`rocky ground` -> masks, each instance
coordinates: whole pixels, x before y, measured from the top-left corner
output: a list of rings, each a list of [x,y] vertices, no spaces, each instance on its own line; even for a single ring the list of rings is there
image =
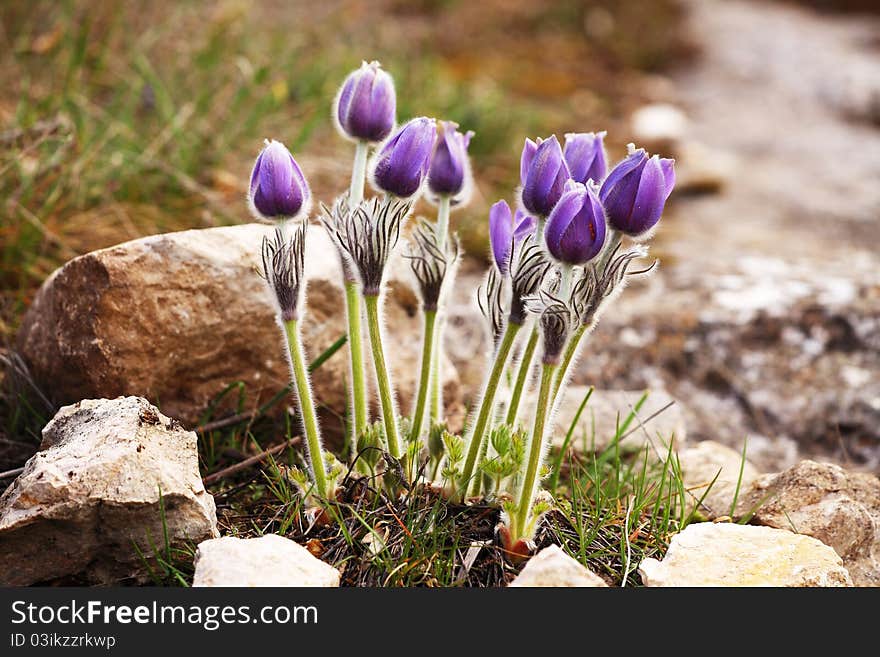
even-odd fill
[[[606,388],[653,388],[668,391],[682,403],[690,439],[716,439],[739,449],[748,437],[750,457],[767,469],[785,468],[804,456],[820,456],[875,472],[880,466],[880,188],[872,182],[880,179],[880,68],[877,64],[880,19],[827,16],[784,4],[727,0],[689,2],[691,32],[702,53],[698,61],[672,78],[656,80],[656,105],[635,118],[636,140],[677,156],[679,187],[651,247],[661,264],[650,280],[632,284],[603,319],[580,363],[574,381]],[[479,352],[456,342],[458,362],[465,364]],[[458,322],[464,324],[469,302],[461,298]]]
[[[677,406],[646,425],[645,435],[675,440],[688,486],[697,492],[723,470],[699,511],[703,518],[743,517],[762,527],[699,523],[676,536],[665,560],[644,560],[640,570],[643,584],[877,585],[880,488],[875,474],[880,466],[880,189],[871,182],[880,178],[880,69],[876,61],[880,20],[818,15],[797,6],[736,0],[688,2],[693,39],[701,50],[700,59],[673,76],[652,81],[654,104],[632,117],[634,139],[678,158],[679,188],[651,248],[661,265],[651,277],[632,283],[595,331],[574,375],[574,384],[601,388],[589,409],[606,428],[633,405],[643,387],[654,391],[643,417],[674,399]],[[248,411],[272,396],[287,378],[271,307],[254,269],[262,227],[245,226],[150,237],[80,257],[52,276],[34,300],[15,345],[29,374],[21,379],[47,397],[47,407],[97,398],[62,410],[44,431],[42,446],[0,498],[0,564],[47,543],[66,545],[67,551],[50,551],[24,569],[0,568],[0,583],[144,581],[149,576],[131,544],[146,545],[158,534],[159,480],[166,507],[172,544],[201,544],[195,558],[195,583],[260,585],[260,561],[291,562],[290,581],[338,585],[340,575],[286,539],[219,539],[214,502],[200,479],[195,425],[231,380],[246,383]],[[482,270],[469,259],[450,305],[444,392],[457,422],[483,376],[486,339],[473,297]],[[304,334],[312,358],[332,344],[344,330],[335,255],[317,229],[309,246],[311,304]],[[391,357],[405,409],[416,372],[419,318],[405,270],[397,268],[386,306]],[[564,581],[601,586],[601,581],[560,552],[552,550],[523,570],[521,585]],[[328,427],[345,412],[345,361],[337,355],[315,374],[315,386]],[[9,436],[0,445],[0,470],[21,465],[38,446]],[[747,438],[749,460],[739,477],[739,453]],[[221,413],[237,410],[230,394]],[[694,581],[695,562],[706,577]]]

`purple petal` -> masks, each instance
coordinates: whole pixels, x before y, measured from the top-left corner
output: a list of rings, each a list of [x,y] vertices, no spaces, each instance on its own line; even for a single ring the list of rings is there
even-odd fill
[[[564,255],[560,250],[560,244],[561,240],[576,216],[581,210],[585,201],[585,192],[570,188],[560,199],[549,216],[545,228],[545,244],[553,257],[562,260]]]
[[[634,203],[629,227],[632,235],[637,235],[648,231],[658,222],[662,213],[666,197],[666,184],[659,159],[656,155],[647,162],[642,170]]]
[[[553,257],[564,263],[572,265],[582,265],[596,256],[604,245],[606,230],[603,208],[594,189],[578,184],[569,188],[556,206],[548,219],[545,231],[545,242],[548,250]]]
[[[564,159],[558,140],[554,135],[540,143],[528,169],[522,192],[522,200],[526,210],[540,216],[548,216],[564,192],[565,183],[570,179],[570,173]]]
[[[538,144],[530,139],[526,138],[521,157],[521,172],[520,179],[522,185],[525,185],[527,174],[536,153],[538,146]]]
[[[396,98],[393,81],[387,73],[381,69],[377,61],[369,64],[365,62],[359,69],[348,76],[338,96],[336,114],[339,125],[344,134],[355,139],[371,142],[381,141],[389,134],[394,125],[396,110]]]
[[[514,242],[518,244],[527,236],[534,233],[537,225],[537,221],[534,217],[527,214],[521,209],[517,208],[514,219]]]
[[[457,124],[445,121],[440,123],[437,130],[438,134],[437,144],[432,157],[428,177],[429,188],[437,195],[448,195],[452,196],[460,193],[466,185],[467,157],[465,136],[457,131]]]
[[[660,164],[665,182],[666,186],[666,195],[664,200],[668,198],[674,188],[675,180],[674,159],[664,158],[660,158]]]
[[[408,198],[418,191],[429,167],[435,139],[436,129],[433,118],[420,117],[405,124],[382,148],[376,159],[373,170],[373,181],[379,189],[403,198]]]
[[[592,180],[599,182],[605,177],[607,169],[603,140],[606,133],[567,133],[564,151],[564,156],[571,173],[573,179],[582,183]]]
[[[490,243],[496,266],[502,275],[507,275],[508,271],[510,254],[512,249],[513,237],[513,228],[510,208],[506,201],[500,200],[490,208],[489,217],[489,229]]]

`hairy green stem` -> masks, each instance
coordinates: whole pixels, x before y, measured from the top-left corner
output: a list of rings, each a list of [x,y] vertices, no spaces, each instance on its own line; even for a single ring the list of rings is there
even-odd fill
[[[349,196],[349,206],[353,208],[360,204],[364,197],[364,192],[368,152],[369,144],[364,141],[358,141],[356,145]]]
[[[438,307],[438,315],[441,315],[436,323],[431,362],[431,386],[430,390],[431,408],[430,415],[433,422],[440,423],[443,412],[442,406],[441,371],[441,363],[440,359],[444,319],[441,314],[442,306],[442,294],[441,301]],[[446,253],[448,237],[451,200],[449,195],[442,195],[439,200],[437,219],[437,243],[442,252]]]
[[[346,281],[344,285],[346,306],[350,363],[350,370],[353,416],[353,439],[352,444],[356,452],[358,447],[357,442],[368,422],[368,413],[361,325],[361,311],[359,285],[357,281]]]
[[[550,392],[557,364],[543,364],[542,369],[541,381],[532,432],[529,443],[528,455],[524,470],[519,478],[520,489],[517,496],[519,500],[516,510],[516,520],[513,527],[515,535],[510,536],[515,541],[522,538],[527,524],[531,508],[538,486],[538,473],[542,456],[544,451],[545,428],[548,415],[548,403],[550,396]]]
[[[523,325],[509,322],[505,328],[501,342],[496,353],[494,362],[486,382],[477,417],[472,429],[465,462],[461,478],[463,492],[467,491],[476,466],[477,459],[480,452],[486,428],[495,406],[494,401],[500,379],[504,370],[516,336]]]
[[[577,352],[581,340],[589,327],[589,325],[579,324],[569,337],[554,384],[553,390],[554,404],[559,404],[559,395],[561,387],[568,373],[568,370]]]
[[[433,348],[435,320],[437,314],[435,310],[425,310],[424,315],[424,331],[420,378],[417,399],[412,421],[412,426],[410,438],[411,443],[418,440],[423,428],[428,393],[431,383],[431,364],[434,351]]]
[[[308,454],[313,478],[319,497],[326,498],[330,493],[327,488],[327,481],[324,466],[323,452],[311,389],[300,338],[298,320],[293,319],[284,322],[290,361],[308,448]]]
[[[506,418],[506,423],[513,429],[516,423],[521,397],[532,367],[532,362],[539,338],[539,331],[536,325],[533,329],[521,357],[514,386],[509,405]]]
[[[385,359],[381,333],[378,304],[379,300],[378,295],[364,295],[364,299],[373,361],[383,420],[388,450],[392,457],[401,459],[401,448],[398,434],[397,415],[389,374]]]

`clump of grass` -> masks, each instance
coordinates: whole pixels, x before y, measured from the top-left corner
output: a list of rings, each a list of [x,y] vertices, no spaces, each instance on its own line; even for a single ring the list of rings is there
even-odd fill
[[[495,534],[501,516],[497,505],[488,503],[458,504],[420,486],[395,499],[369,478],[347,477],[342,483],[339,498],[327,508],[331,522],[317,522],[306,511],[285,467],[272,460],[259,479],[251,474],[215,493],[223,531],[245,537],[277,532],[307,546],[313,553],[341,570],[343,586],[385,586],[482,587],[505,586],[522,567],[510,559]],[[538,549],[555,544],[615,586],[638,586],[637,565],[644,557],[662,558],[670,538],[694,518],[692,511],[699,503],[685,487],[678,462],[671,448],[658,456],[649,446],[642,450],[626,449],[627,427],[639,421],[636,407],[619,424],[609,446],[599,452],[554,453],[549,476],[558,482],[554,509],[543,519],[535,538]],[[567,434],[574,435],[575,419]]]

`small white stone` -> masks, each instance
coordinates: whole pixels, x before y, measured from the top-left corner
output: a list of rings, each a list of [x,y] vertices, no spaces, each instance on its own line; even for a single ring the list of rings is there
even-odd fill
[[[606,582],[567,554],[559,547],[554,545],[546,548],[530,559],[518,576],[510,583],[509,587],[607,587]]]
[[[195,572],[193,586],[198,587],[338,587],[340,582],[340,572],[311,554],[306,548],[291,540],[276,534],[269,534],[258,538],[243,539],[235,537],[226,537],[205,541],[199,544],[195,560]]]
[[[651,142],[662,141],[669,141],[674,142],[682,138],[687,130],[688,120],[682,109],[666,103],[656,103],[641,107],[632,114],[632,125],[633,133],[639,142],[647,141]]]
[[[853,586],[850,575],[833,549],[813,538],[778,529],[723,523],[700,523],[690,525],[683,531],[673,537],[668,551],[662,562],[651,558],[643,560],[639,566],[639,572],[645,585],[650,587],[699,586],[732,587],[822,587]]]

